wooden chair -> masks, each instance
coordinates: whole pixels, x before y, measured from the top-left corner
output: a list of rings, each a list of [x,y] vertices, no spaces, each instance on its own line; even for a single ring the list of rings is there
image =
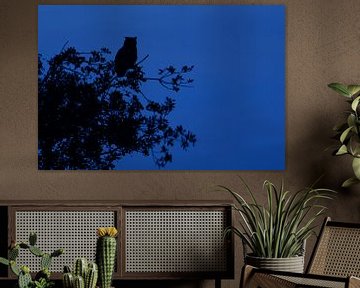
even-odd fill
[[[282,272],[260,269],[247,265],[243,268],[240,287],[245,288],[253,288],[294,287],[320,287],[343,288],[351,288],[360,287],[360,248],[360,224],[351,223],[333,222],[330,218],[326,218],[323,225],[305,274],[286,272]]]

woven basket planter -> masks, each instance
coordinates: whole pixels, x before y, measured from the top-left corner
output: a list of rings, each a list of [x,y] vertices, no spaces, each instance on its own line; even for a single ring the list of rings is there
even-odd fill
[[[269,258],[255,257],[250,255],[246,255],[245,259],[245,263],[252,266],[259,268],[273,270],[278,271],[282,271],[302,273],[304,272],[304,256],[298,256],[286,258]]]

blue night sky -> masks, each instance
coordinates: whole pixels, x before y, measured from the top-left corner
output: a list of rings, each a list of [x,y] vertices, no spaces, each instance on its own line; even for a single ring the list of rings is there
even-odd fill
[[[79,51],[90,51],[106,47],[110,49],[112,58],[122,45],[125,36],[137,36],[138,61],[149,54],[149,58],[141,64],[148,77],[156,76],[158,69],[171,65],[179,67],[186,65],[195,65],[194,71],[188,76],[194,79],[193,88],[183,88],[176,96],[176,107],[170,118],[173,126],[180,124],[195,134],[198,141],[185,151],[177,146],[172,149],[173,163],[168,163],[164,169],[175,170],[280,170],[285,169],[285,7],[281,5],[222,6],[146,5],[104,5],[100,6],[84,5],[40,5],[38,11],[38,49],[47,59],[59,52],[67,41]],[[116,166],[118,170],[138,170],[157,169],[151,157],[146,158],[141,155],[133,154],[119,161]],[[159,84],[147,82],[143,87],[143,91],[146,96],[155,100],[162,100],[172,92],[162,88]]]

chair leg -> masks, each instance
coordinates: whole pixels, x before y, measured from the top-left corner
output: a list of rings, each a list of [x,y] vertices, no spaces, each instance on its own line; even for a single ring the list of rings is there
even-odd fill
[[[220,278],[216,278],[215,281],[215,288],[221,288],[221,279]]]
[[[242,269],[241,277],[240,281],[239,288],[244,288],[248,287],[249,283],[250,283],[251,277],[253,273],[254,267],[253,267],[249,265],[244,265],[244,267]]]

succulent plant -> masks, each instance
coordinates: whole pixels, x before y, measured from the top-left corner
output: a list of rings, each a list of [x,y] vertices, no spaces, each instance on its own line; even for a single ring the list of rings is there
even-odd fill
[[[74,264],[74,271],[72,274],[70,267],[64,265],[63,282],[63,288],[95,288],[97,283],[98,275],[98,269],[97,264],[92,262],[88,263],[87,259],[83,258],[78,258]]]
[[[0,257],[0,263],[5,265],[10,266],[11,271],[18,277],[18,284],[19,288],[27,288],[31,287],[40,288],[46,288],[51,287],[53,283],[50,280],[50,272],[49,270],[53,257],[57,257],[64,253],[64,249],[58,249],[51,253],[52,254],[45,253],[38,247],[36,246],[37,238],[36,233],[30,233],[29,240],[29,244],[23,242],[17,243],[13,241],[10,246],[8,253],[8,259]],[[40,263],[41,269],[35,276],[34,282],[30,274],[30,270],[28,266],[19,266],[16,262],[20,249],[27,250],[34,255],[41,258],[41,262]]]
[[[96,255],[96,259],[99,270],[99,283],[101,288],[111,288],[112,277],[114,269],[116,254],[116,245],[117,247],[116,237],[118,233],[116,227],[102,227],[97,229],[97,234],[99,238],[97,240]]]

